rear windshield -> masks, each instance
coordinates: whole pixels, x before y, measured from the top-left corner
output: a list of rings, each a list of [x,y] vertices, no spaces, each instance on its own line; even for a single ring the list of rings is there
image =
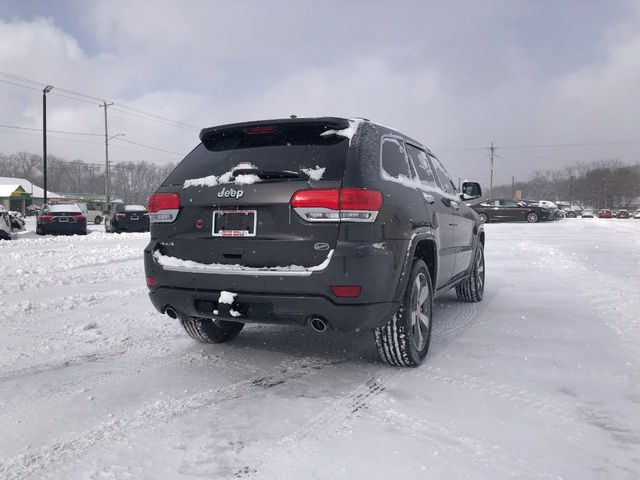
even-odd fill
[[[300,173],[300,179],[308,180],[308,170],[323,169],[321,180],[334,180],[343,178],[350,139],[339,135],[320,135],[328,129],[319,125],[302,126],[298,125],[275,125],[273,131],[265,133],[250,133],[251,127],[240,130],[225,130],[203,139],[204,143],[195,148],[174,170],[165,181],[164,185],[181,185],[187,180],[205,177],[212,175],[221,176],[242,163],[249,164],[258,169],[268,171],[284,171]],[[289,180],[285,178],[277,181]]]

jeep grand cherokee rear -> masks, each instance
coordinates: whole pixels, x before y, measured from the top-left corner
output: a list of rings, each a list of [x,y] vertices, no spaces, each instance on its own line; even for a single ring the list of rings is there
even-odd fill
[[[145,251],[146,278],[153,304],[161,312],[180,320],[188,334],[202,342],[225,342],[236,336],[246,322],[306,324],[319,331],[374,329],[381,357],[390,363],[416,366],[425,356],[429,345],[433,289],[458,287],[460,298],[477,302],[482,292],[478,285],[477,262],[480,238],[481,224],[472,210],[466,209],[468,233],[460,236],[473,252],[454,255],[454,232],[444,225],[437,228],[438,218],[456,215],[444,204],[458,204],[449,198],[432,207],[429,200],[440,195],[435,173],[431,173],[435,189],[420,188],[419,173],[404,150],[404,139],[394,134],[382,142],[386,129],[370,122],[337,118],[316,118],[263,121],[214,127],[201,131],[201,143],[183,160],[149,199],[148,207],[151,224],[151,240]],[[386,172],[379,159],[388,152],[400,160],[402,172]],[[434,169],[424,150],[418,168]],[[448,258],[439,259],[442,245],[450,250]],[[453,266],[458,256],[466,265]]]

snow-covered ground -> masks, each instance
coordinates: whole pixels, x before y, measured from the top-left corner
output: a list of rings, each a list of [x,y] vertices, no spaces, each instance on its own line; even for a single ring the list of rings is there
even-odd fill
[[[332,479],[639,479],[640,471],[640,220],[569,219],[549,224],[491,224],[487,226],[487,291],[481,304],[460,304],[450,294],[438,299],[431,351],[426,363],[418,369],[389,368],[377,362],[371,334],[321,334],[295,327],[249,326],[229,345],[202,346],[191,341],[176,322],[155,312],[146,296],[141,255],[149,234],[106,235],[98,226],[86,237],[39,237],[27,232],[16,241],[0,243],[0,479],[162,479],[185,478]]]

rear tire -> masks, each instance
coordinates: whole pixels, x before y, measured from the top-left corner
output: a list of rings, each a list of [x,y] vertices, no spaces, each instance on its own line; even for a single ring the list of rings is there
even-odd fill
[[[99,216],[97,216],[94,221],[95,226],[96,225],[100,225],[102,221],[102,218]]]
[[[469,278],[462,283],[456,286],[456,294],[459,301],[475,303],[481,301],[483,297],[484,286],[485,282],[485,265],[483,247],[479,241],[474,258],[474,264]]]
[[[401,305],[390,321],[384,326],[374,330],[376,344],[379,356],[385,362],[393,366],[415,367],[421,364],[428,352],[430,342],[433,307],[433,290],[430,275],[425,263],[417,258],[413,263]]]
[[[534,212],[529,212],[531,213],[528,213],[526,218],[528,223],[537,223],[539,219],[539,215]]]
[[[195,340],[202,343],[222,343],[230,341],[237,336],[244,327],[243,323],[205,318],[201,317],[192,317],[180,316],[180,322],[187,334]]]

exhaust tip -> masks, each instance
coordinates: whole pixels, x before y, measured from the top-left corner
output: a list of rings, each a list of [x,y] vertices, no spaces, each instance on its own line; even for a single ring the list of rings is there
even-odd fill
[[[310,320],[310,324],[313,329],[314,330],[321,333],[326,331],[328,327],[327,322],[323,319],[319,317],[314,317]]]
[[[165,314],[167,314],[170,318],[175,319],[179,318],[177,313],[171,306],[167,306],[165,309]]]

